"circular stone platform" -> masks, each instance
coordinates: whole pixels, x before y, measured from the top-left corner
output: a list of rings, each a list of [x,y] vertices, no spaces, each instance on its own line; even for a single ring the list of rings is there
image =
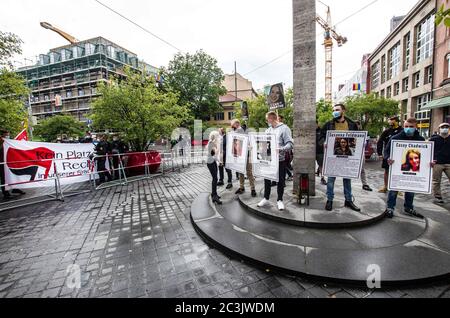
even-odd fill
[[[273,187],[270,200],[273,205],[261,208],[256,205],[262,200],[264,190],[262,182],[257,184],[257,189],[262,189],[257,197],[253,197],[247,192],[239,196],[239,202],[249,211],[278,222],[300,226],[315,228],[345,228],[362,226],[374,223],[384,218],[385,205],[385,201],[374,193],[365,191],[360,187],[353,187],[353,196],[360,199],[355,200],[355,204],[361,208],[361,212],[355,212],[348,208],[344,207],[343,186],[336,182],[335,189],[335,198],[332,211],[325,211],[326,197],[326,186],[321,185],[316,188],[316,197],[310,197],[310,206],[301,205],[297,203],[297,197],[292,194],[292,191],[285,191],[284,199],[285,211],[278,211],[276,204],[276,187]]]
[[[202,193],[191,205],[191,220],[196,230],[202,238],[224,252],[238,258],[255,264],[267,269],[277,270],[296,275],[305,275],[330,281],[342,281],[365,284],[374,267],[379,268],[383,286],[405,283],[426,281],[447,276],[450,272],[450,212],[429,202],[416,202],[416,208],[427,217],[423,220],[410,217],[399,213],[392,219],[379,219],[373,223],[358,227],[352,226],[348,228],[324,228],[320,226],[313,228],[280,222],[248,209],[248,205],[242,204],[246,200],[244,195],[240,201],[233,191],[222,190],[221,194],[224,205],[212,205],[209,193]],[[379,211],[370,211],[370,204],[356,200],[363,208],[366,215],[375,215]],[[384,195],[379,194],[369,194],[383,202]],[[402,206],[403,202],[399,197],[398,206]],[[296,213],[295,208],[289,213]],[[335,204],[340,205],[337,198]]]

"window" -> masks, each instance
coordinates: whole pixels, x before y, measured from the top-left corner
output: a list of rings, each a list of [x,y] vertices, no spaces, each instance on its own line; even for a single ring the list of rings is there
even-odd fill
[[[398,82],[397,81],[394,85],[394,96],[396,96],[400,94],[400,83]]]
[[[49,99],[49,95],[44,95],[44,101],[48,101]]]
[[[423,120],[430,119],[430,114],[432,113],[428,110],[422,110],[422,108],[428,104],[431,100],[431,94],[425,94],[418,97],[417,98],[417,110],[415,113],[415,118],[419,120]]]
[[[386,80],[386,57],[384,54],[381,59],[381,83],[384,83]]]
[[[84,96],[84,90],[81,88],[79,88],[78,91],[78,96]]]
[[[235,113],[233,112],[228,112],[228,120],[233,120],[235,116]]]
[[[391,98],[392,94],[392,88],[390,85],[388,88],[387,86],[386,93],[386,98]]]
[[[390,49],[388,54],[389,58],[389,64],[388,79],[390,79],[398,75],[400,71],[400,42],[398,42],[391,50]]]
[[[414,84],[413,88],[416,88],[420,86],[420,71],[413,74],[413,84]]]
[[[371,86],[372,91],[380,85],[380,62],[379,60],[373,64],[372,67],[372,73]],[[449,53],[449,58],[450,58],[450,55]]]
[[[425,85],[431,83],[433,79],[433,68],[434,67],[430,66],[425,69],[424,83]]]
[[[416,64],[432,56],[433,51],[434,39],[434,24],[435,18],[434,13],[428,17],[416,27],[416,40],[417,44],[416,55]]]
[[[381,98],[384,98],[385,96],[385,90],[381,90],[380,95]]]
[[[404,38],[404,43],[403,41],[404,46],[403,51],[404,49],[404,58],[403,69],[405,72],[408,68],[409,70],[410,62],[410,50],[411,40],[410,33],[408,33]]]
[[[220,113],[216,113],[215,116],[215,121],[223,121],[224,119],[224,113],[222,112]]]
[[[409,88],[409,78],[407,77],[408,78],[404,78],[402,82],[402,89],[403,93],[408,92]]]
[[[66,93],[66,97],[68,98],[72,97],[72,91],[71,90],[67,90]]]

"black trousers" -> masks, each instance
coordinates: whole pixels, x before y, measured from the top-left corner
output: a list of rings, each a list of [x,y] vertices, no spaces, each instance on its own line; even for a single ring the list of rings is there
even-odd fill
[[[97,171],[99,172],[100,182],[105,182],[105,175],[108,180],[108,181],[112,181],[112,177],[109,171],[106,170],[106,165],[105,167],[106,162],[106,158],[99,158],[101,159],[96,159],[97,161]]]
[[[226,169],[225,167],[225,163],[221,166],[219,166],[219,180],[223,182],[224,180],[224,170],[226,170],[227,176],[227,183],[231,183],[232,181],[232,171],[230,169]]]
[[[1,164],[0,167],[0,181],[2,194],[6,195],[5,194],[9,191],[6,191],[6,189],[4,185],[6,183],[5,178],[5,164]]]
[[[285,183],[286,171],[286,162],[284,161],[280,161],[279,164],[279,180],[277,184],[277,192],[278,198],[277,196],[277,201],[282,201],[283,199]],[[270,180],[265,179],[264,182],[265,182],[265,186],[264,195],[265,199],[269,200],[271,192],[271,185],[272,181]]]
[[[218,176],[218,170],[217,163],[215,162],[211,164],[207,164],[207,166],[209,170],[212,177],[212,195],[213,197],[217,196],[217,187],[218,179],[217,174]]]

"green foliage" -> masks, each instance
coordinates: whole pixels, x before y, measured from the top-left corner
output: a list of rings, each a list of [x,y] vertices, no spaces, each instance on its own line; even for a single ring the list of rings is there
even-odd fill
[[[22,54],[21,46],[22,40],[16,35],[11,33],[5,32],[0,31],[0,66],[11,66],[7,59],[11,58],[14,54]]]
[[[193,117],[197,119],[204,119],[220,110],[219,97],[226,93],[226,89],[222,85],[224,74],[217,64],[218,61],[201,50],[193,54],[186,53],[185,55],[178,53],[169,64],[167,69],[163,68],[161,72],[164,79],[164,88],[177,92],[179,93],[179,104],[188,106]]]
[[[163,92],[157,87],[154,79],[141,74],[136,73],[127,68],[125,71],[126,79],[120,81],[117,79],[108,84],[101,84],[98,89],[101,96],[95,100],[92,106],[92,117],[94,125],[97,129],[109,129],[120,132],[124,135],[124,139],[130,143],[134,151],[141,151],[145,150],[149,142],[164,137],[170,137],[172,131],[183,123],[190,119],[188,110],[186,106],[180,106],[179,100],[177,94],[169,90]]]
[[[327,102],[323,98],[316,103],[316,118],[321,128],[324,124],[332,119],[333,106],[331,102]]]
[[[84,124],[78,121],[69,115],[56,115],[58,116],[53,116],[39,122],[39,124],[34,127],[34,134],[44,141],[49,142],[55,142],[59,136],[64,134],[70,137],[82,137],[84,134],[86,128]]]
[[[440,8],[437,11],[435,17],[435,21],[436,25],[440,25],[442,22],[446,27],[450,27],[450,8],[448,9],[445,8],[445,4],[442,4]],[[446,0],[447,5],[448,4],[448,0]]]
[[[3,67],[0,71],[0,128],[9,130],[14,136],[23,129],[23,123],[27,118],[27,113],[24,104],[24,100],[28,95],[29,91],[26,85],[25,80],[14,72],[10,71]]]
[[[386,118],[398,115],[400,111],[398,101],[381,97],[374,94],[365,95],[348,97],[344,104],[346,105],[347,111],[346,115],[350,118],[361,122],[363,130],[368,131],[370,136],[374,137],[380,134],[386,125]]]

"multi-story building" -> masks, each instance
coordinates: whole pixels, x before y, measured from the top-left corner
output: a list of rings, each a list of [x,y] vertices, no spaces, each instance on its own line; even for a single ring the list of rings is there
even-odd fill
[[[395,28],[374,51],[369,59],[369,64],[368,91],[376,93],[383,97],[399,100],[401,118],[416,117],[419,122],[419,130],[424,137],[428,137],[429,133],[431,112],[424,107],[432,100],[433,62],[435,27],[435,16],[436,0],[420,0]]]
[[[352,78],[347,81],[343,84],[339,86],[339,90],[335,96],[335,103],[343,103],[347,97],[355,96],[356,95],[363,94],[367,93],[367,86],[368,64],[368,59],[371,54],[364,54],[362,60],[361,67],[352,77]],[[360,88],[354,86],[356,85]]]
[[[430,110],[432,114],[431,128],[431,132],[437,131],[440,123],[445,122],[450,123],[450,28],[446,27],[443,23],[436,27],[435,38],[434,63],[433,88],[433,100],[429,103],[428,103],[424,109]],[[437,9],[443,4],[446,4],[446,0],[437,0]]]
[[[98,96],[97,89],[98,84],[103,81],[107,82],[111,74],[122,76],[125,65],[137,71],[155,75],[157,77],[158,69],[138,59],[137,55],[102,37],[98,37],[73,44],[52,49],[46,54],[41,54],[35,62],[30,66],[20,68],[16,71],[25,78],[31,91],[30,102],[32,116],[36,116],[38,120],[57,114],[68,114],[81,121],[86,121],[93,99]]]
[[[238,73],[234,74],[226,74],[223,82],[223,86],[227,89],[227,93],[219,98],[219,102],[221,106],[221,111],[216,113],[209,123],[213,125],[228,126],[234,118],[235,112],[234,104],[239,103],[245,100],[250,100],[258,96],[252,85],[251,81],[245,78]]]

